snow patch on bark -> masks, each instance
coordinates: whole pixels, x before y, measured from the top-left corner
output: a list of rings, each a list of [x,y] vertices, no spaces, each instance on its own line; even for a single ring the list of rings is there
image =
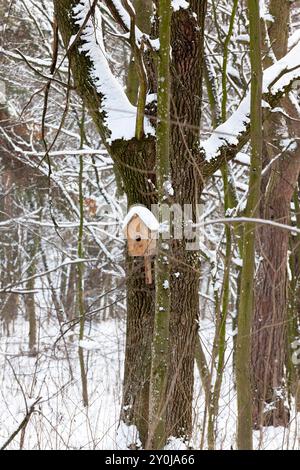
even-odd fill
[[[164,446],[164,450],[187,450],[188,448],[186,443],[180,438],[170,437],[165,447]]]
[[[126,450],[136,448],[142,449],[142,444],[139,437],[139,433],[135,425],[128,425],[122,421],[121,421],[117,431],[116,440],[116,449],[121,450]]]
[[[187,9],[189,6],[188,2],[185,0],[172,0],[171,4],[173,9],[173,11],[179,11],[180,8],[185,9]]]

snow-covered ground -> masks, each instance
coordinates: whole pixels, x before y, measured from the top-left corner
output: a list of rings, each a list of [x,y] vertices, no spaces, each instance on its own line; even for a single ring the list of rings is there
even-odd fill
[[[125,325],[125,319],[112,319],[87,325],[85,340],[81,344],[88,355],[88,381],[89,405],[86,409],[82,403],[80,373],[78,357],[78,343],[76,332],[70,332],[62,339],[56,342],[60,335],[55,319],[41,321],[39,331],[39,354],[35,357],[29,357],[27,345],[28,324],[20,316],[15,323],[10,336],[2,335],[0,342],[1,387],[0,392],[0,448],[18,427],[26,415],[26,410],[40,397],[39,403],[35,407],[36,411],[31,417],[24,434],[20,432],[9,445],[8,449],[19,449],[22,442],[25,449],[115,449],[120,447],[120,430],[117,438],[119,412],[121,403]],[[232,378],[230,337],[228,337],[227,366],[225,370],[218,421],[216,449],[235,449],[236,409],[236,395]],[[262,433],[254,432],[255,447],[262,449],[299,449],[299,418],[292,411],[290,428],[286,430],[279,428],[269,428]],[[195,432],[192,444],[194,448],[199,449],[201,444],[205,403],[203,390],[196,368],[196,380],[194,404],[195,416]],[[206,319],[201,322],[201,335],[202,343],[208,359],[213,340],[214,330],[212,322]],[[180,449],[183,444],[174,439],[167,448]],[[203,448],[207,445],[205,437]]]
[[[26,408],[39,398],[42,398],[36,406],[36,412],[32,415],[25,432],[24,449],[112,449],[116,447],[116,434],[120,407],[122,370],[124,343],[124,321],[115,319],[93,324],[87,336],[90,343],[94,342],[94,349],[89,349],[88,366],[88,381],[89,405],[86,409],[82,404],[80,374],[78,358],[78,342],[75,335],[70,334],[62,340],[54,347],[54,343],[59,336],[59,332],[52,321],[43,323],[39,332],[39,354],[35,357],[28,357],[27,349],[28,324],[20,319],[14,324],[14,330],[9,338],[2,336],[0,343],[1,386],[0,391],[0,448],[18,427],[26,414]],[[9,449],[20,449],[21,433],[9,444]],[[65,346],[68,352],[67,356]]]

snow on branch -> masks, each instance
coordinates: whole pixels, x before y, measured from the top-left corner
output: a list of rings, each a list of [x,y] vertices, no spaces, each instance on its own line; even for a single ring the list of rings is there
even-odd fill
[[[132,19],[130,13],[130,11],[134,13],[134,16],[136,16],[135,10],[130,0],[127,0],[127,6],[130,8],[125,8],[122,4],[120,0],[105,0],[108,8],[113,16],[117,22],[123,29],[127,33],[131,32],[132,26]],[[147,34],[139,29],[139,28],[135,23],[133,29],[137,47],[139,47],[143,42],[150,46],[154,51],[158,51],[160,46],[158,38],[153,39]]]
[[[209,163],[216,159],[222,160],[223,154],[231,148],[231,150],[235,148],[240,149],[245,140],[245,137],[249,130],[250,120],[249,116],[250,112],[250,91],[241,102],[239,106],[233,114],[222,124],[215,129],[207,140],[202,143],[202,149],[204,153],[205,160]],[[277,103],[282,94],[286,92],[295,80],[300,79],[300,42],[292,50],[281,59],[265,70],[263,77],[263,98],[262,107],[273,108]]]
[[[83,30],[80,37],[83,43],[80,47],[80,52],[84,53],[90,60],[92,64],[90,72],[90,76],[95,86],[97,91],[102,96],[101,105],[101,110],[105,115],[104,123],[110,132],[110,137],[108,143],[118,139],[131,140],[135,135],[137,109],[129,101],[121,85],[111,71],[108,61],[103,39],[102,22],[101,14],[99,9],[95,9],[95,14],[88,17],[91,7],[91,0],[81,0],[73,9],[74,19],[76,24],[80,28],[84,25]],[[145,134],[153,134],[153,129],[148,120],[145,119],[144,126]],[[72,41],[71,37],[70,46]]]
[[[131,18],[129,12],[125,9],[120,0],[107,0],[106,2],[109,9],[113,11],[114,15],[118,17],[119,21],[125,30],[129,32],[131,28]],[[142,39],[146,37],[149,38],[147,37],[149,36],[144,33],[135,25],[135,37],[138,43],[141,43]],[[134,8],[130,1],[129,2],[130,7],[134,12]]]

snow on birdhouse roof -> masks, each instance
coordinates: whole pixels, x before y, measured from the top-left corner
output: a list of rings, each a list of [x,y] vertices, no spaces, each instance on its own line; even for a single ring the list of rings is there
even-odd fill
[[[124,230],[134,216],[138,216],[149,229],[149,230],[154,231],[158,231],[159,227],[159,222],[151,211],[145,207],[140,205],[136,205],[131,207],[124,220],[122,228]]]

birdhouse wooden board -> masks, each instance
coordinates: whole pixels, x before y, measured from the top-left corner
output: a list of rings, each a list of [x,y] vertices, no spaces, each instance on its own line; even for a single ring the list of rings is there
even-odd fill
[[[128,213],[123,223],[123,230],[128,243],[128,253],[132,256],[152,256],[156,254],[157,238],[158,229],[159,225],[157,220],[153,214],[146,208],[142,206],[133,206]]]
[[[139,257],[144,257],[145,265],[145,274],[146,284],[152,284],[151,257],[156,254],[157,246],[157,237],[159,224],[155,216],[148,209],[143,206],[133,206],[128,213],[123,222],[123,231],[127,240],[128,252],[130,256]]]
[[[136,214],[128,224],[127,229],[128,253],[132,256],[149,256],[154,254],[153,247],[155,251],[155,240],[151,240],[151,233],[147,226],[143,222]]]

